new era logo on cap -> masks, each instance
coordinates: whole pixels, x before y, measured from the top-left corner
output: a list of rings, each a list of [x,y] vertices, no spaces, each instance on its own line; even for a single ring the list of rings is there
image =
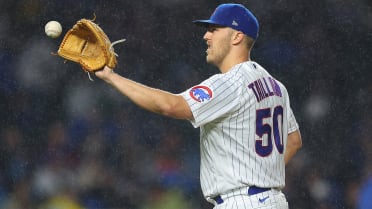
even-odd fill
[[[259,28],[259,24],[257,19],[247,8],[240,4],[228,3],[230,4],[222,4],[217,7],[211,16],[208,20],[197,20],[193,22],[197,24],[205,26],[209,24],[214,24],[222,26],[230,27],[234,29],[242,32],[253,39],[257,39],[258,35]]]

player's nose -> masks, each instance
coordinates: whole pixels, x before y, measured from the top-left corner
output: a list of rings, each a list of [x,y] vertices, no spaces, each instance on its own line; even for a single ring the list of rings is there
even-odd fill
[[[211,34],[212,33],[208,31],[204,34],[203,39],[207,41],[210,39]]]

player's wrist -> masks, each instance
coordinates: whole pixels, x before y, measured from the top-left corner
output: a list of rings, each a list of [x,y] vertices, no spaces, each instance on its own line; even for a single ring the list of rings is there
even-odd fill
[[[103,78],[106,82],[112,85],[117,81],[115,80],[119,80],[120,76],[114,71],[111,69],[107,71],[106,70],[105,76]]]

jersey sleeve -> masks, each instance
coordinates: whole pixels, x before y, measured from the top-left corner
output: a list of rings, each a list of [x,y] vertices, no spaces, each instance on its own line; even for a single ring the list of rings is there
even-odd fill
[[[222,74],[218,74],[211,77],[198,85],[192,87],[181,94],[187,102],[193,114],[194,120],[190,121],[195,128],[199,127],[207,123],[210,123],[218,118],[222,117],[228,113],[235,110],[239,107],[240,101],[239,96],[241,92],[240,86],[230,77]]]
[[[297,130],[298,128],[299,130],[299,126],[297,122],[294,114],[290,105],[289,96],[287,98],[286,104],[287,102],[288,112],[287,116],[288,126],[288,134],[293,132]]]
[[[288,133],[291,133],[297,130],[298,128],[299,130],[299,126],[298,124],[291,108],[290,107],[289,112],[288,125],[289,123],[288,129]]]

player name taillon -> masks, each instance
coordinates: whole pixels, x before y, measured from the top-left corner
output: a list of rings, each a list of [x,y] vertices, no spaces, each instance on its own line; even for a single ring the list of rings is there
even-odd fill
[[[249,87],[253,92],[258,102],[259,102],[268,97],[273,96],[277,96],[282,97],[282,93],[280,88],[276,80],[270,77],[265,77],[267,78],[261,78],[254,81],[248,85],[248,89]]]

